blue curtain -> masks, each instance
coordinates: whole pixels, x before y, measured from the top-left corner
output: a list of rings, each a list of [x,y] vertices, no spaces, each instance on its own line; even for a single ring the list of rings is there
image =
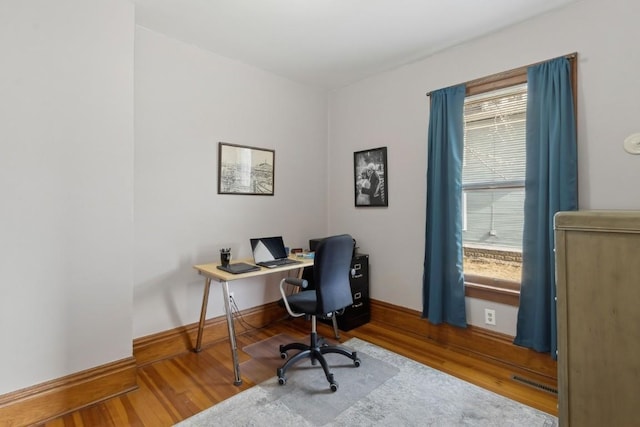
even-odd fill
[[[575,120],[570,65],[566,58],[559,58],[528,68],[527,128],[526,133],[526,165],[523,246],[523,267],[516,336],[513,343],[542,352],[550,352],[553,358],[557,358],[556,301],[553,216],[558,211],[577,210],[577,150]]]
[[[423,314],[431,323],[438,324],[444,322],[466,328],[465,296],[462,263],[463,259],[462,242],[462,216],[461,212],[463,140],[463,113],[465,94],[465,84],[432,92],[428,136],[427,202],[426,211],[426,234],[423,288]]]

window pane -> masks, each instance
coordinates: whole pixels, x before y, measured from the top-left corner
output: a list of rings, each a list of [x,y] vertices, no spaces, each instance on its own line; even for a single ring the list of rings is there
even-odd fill
[[[475,190],[465,191],[467,214],[466,229],[463,233],[463,243],[477,246],[485,246],[491,248],[521,251],[522,245],[524,193],[524,188],[514,188],[512,189]]]
[[[463,186],[464,216],[463,245],[465,250],[464,273],[519,282],[521,278],[521,263],[526,155],[525,146],[527,85],[523,84],[470,97],[465,100],[465,123],[463,169]]]
[[[467,98],[465,102],[465,125],[463,167],[463,186],[498,185],[513,183],[523,184],[525,176],[525,145],[526,119],[526,85],[519,85],[515,87],[499,91]]]
[[[470,129],[466,131],[466,140],[464,152],[463,173],[463,185],[476,184],[491,184],[498,185],[511,182],[524,182],[525,174],[525,152],[524,148],[525,134],[525,121],[510,121],[503,123],[494,123],[490,127]]]
[[[505,280],[512,282],[520,282],[521,278],[522,256],[521,252],[487,250],[482,248],[464,247],[463,269],[466,277],[470,275],[479,276],[482,280],[475,278],[470,281],[474,282],[499,286],[495,281],[485,279],[485,278]]]

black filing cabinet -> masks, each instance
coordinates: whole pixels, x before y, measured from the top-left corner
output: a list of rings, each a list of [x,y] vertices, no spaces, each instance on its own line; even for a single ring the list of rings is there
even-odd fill
[[[342,315],[337,317],[337,323],[340,330],[347,331],[367,323],[370,321],[369,275],[369,255],[356,253],[352,259],[350,275],[350,281],[353,303],[351,306],[347,307]]]
[[[345,308],[345,312],[336,318],[339,329],[346,331],[353,329],[370,321],[369,275],[369,255],[354,253],[351,263],[350,278],[350,282],[353,301],[352,305]],[[304,269],[303,278],[309,281],[311,288],[313,285],[313,267],[308,267]],[[329,319],[323,319],[319,318],[318,320],[324,323],[330,324],[333,322]]]

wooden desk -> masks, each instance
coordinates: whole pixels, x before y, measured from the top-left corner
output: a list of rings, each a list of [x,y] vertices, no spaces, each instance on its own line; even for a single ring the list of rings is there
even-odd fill
[[[232,281],[276,273],[299,269],[298,276],[301,277],[303,268],[308,267],[313,265],[314,259],[298,258],[292,256],[291,258],[301,262],[295,264],[291,264],[280,267],[272,268],[267,268],[261,267],[259,270],[241,274],[232,274],[216,268],[221,263],[215,263],[196,265],[194,267],[200,275],[205,276],[205,283],[196,344],[194,351],[199,353],[201,350],[202,336],[204,327],[209,296],[210,287],[212,279],[221,283],[229,338],[234,369],[234,385],[242,385],[242,380],[240,374],[234,323],[231,305],[229,295],[229,282]],[[242,262],[253,264],[253,259],[236,260],[236,262]]]

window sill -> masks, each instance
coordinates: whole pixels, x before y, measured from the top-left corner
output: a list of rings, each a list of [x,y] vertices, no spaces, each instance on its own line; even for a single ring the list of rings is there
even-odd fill
[[[519,306],[520,288],[520,283],[510,281],[470,275],[465,275],[465,296],[500,303],[513,306]]]

